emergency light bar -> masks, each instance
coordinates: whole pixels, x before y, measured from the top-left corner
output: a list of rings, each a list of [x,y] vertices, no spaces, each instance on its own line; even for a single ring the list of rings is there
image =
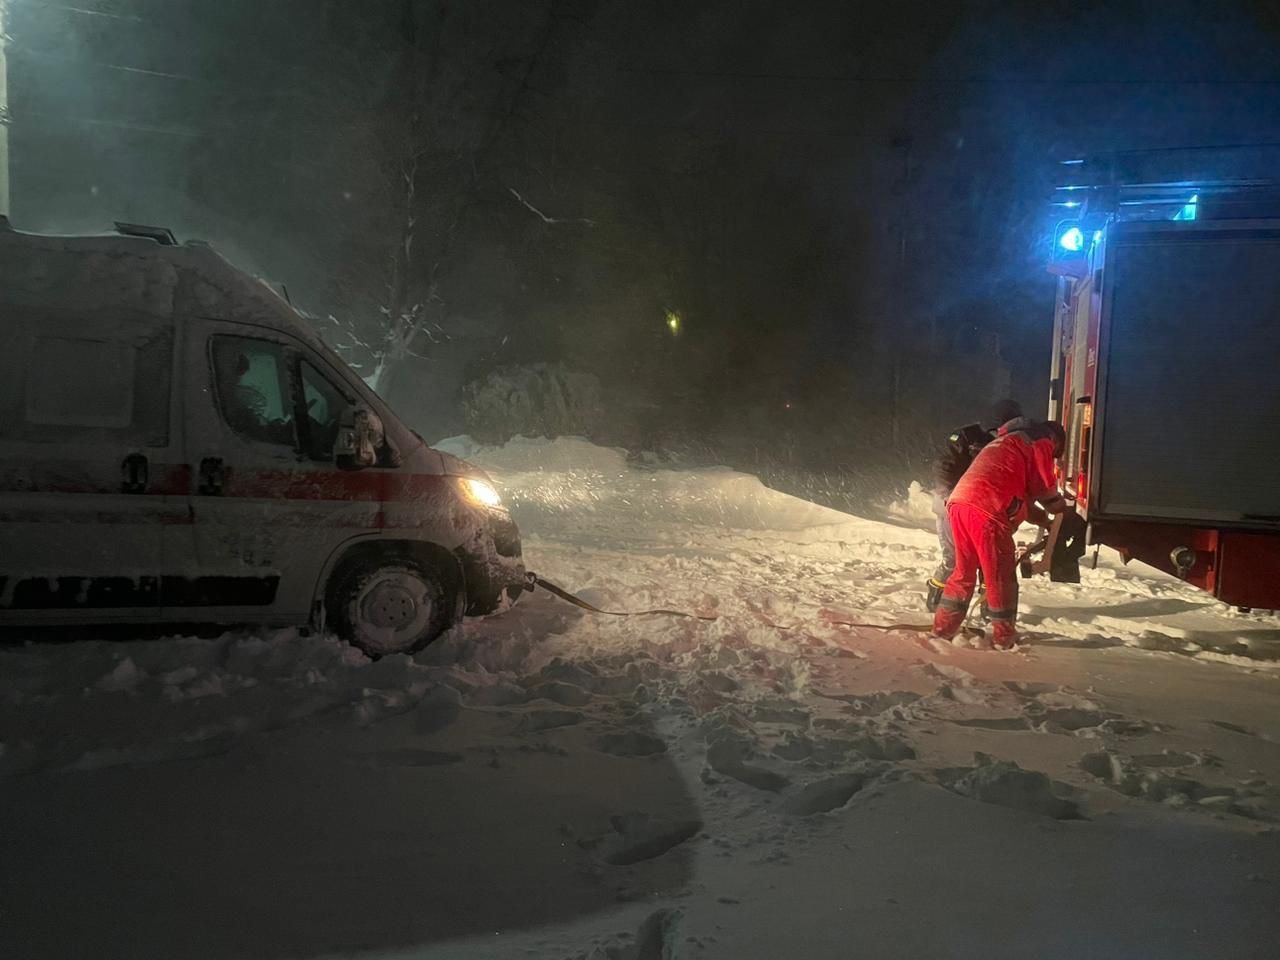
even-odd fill
[[[1280,143],[1201,146],[1113,152],[1059,162],[1051,207],[1071,211],[1082,219],[1090,214],[1101,215],[1106,220],[1170,220],[1187,221],[1230,218],[1273,217],[1280,202],[1280,186],[1274,174],[1280,163]],[[1083,225],[1086,240],[1093,225]]]
[[[1085,247],[1085,233],[1078,224],[1073,223],[1060,230],[1057,240],[1057,246],[1061,251],[1074,254],[1083,252]]]

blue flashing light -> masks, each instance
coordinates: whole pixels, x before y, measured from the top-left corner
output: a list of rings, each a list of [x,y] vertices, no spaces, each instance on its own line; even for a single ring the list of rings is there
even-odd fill
[[[1083,251],[1085,244],[1085,236],[1082,230],[1077,226],[1072,226],[1063,232],[1059,237],[1058,243],[1062,250],[1072,253],[1077,253]]]
[[[1103,237],[1103,231],[1099,229],[1094,232],[1092,241],[1094,245],[1098,244],[1102,241]]]

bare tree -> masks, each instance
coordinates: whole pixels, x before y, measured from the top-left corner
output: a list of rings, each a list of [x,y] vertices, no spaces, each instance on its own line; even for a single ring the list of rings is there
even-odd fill
[[[375,143],[382,182],[376,194],[389,213],[390,239],[376,268],[367,254],[340,266],[344,302],[368,306],[375,282],[379,291],[373,320],[348,316],[328,323],[331,339],[360,368],[371,386],[386,394],[406,359],[429,357],[434,343],[447,335],[442,324],[447,309],[444,288],[462,222],[478,201],[497,189],[486,177],[486,169],[530,92],[532,80],[550,50],[561,18],[557,0],[530,7],[524,17],[535,30],[517,30],[519,23],[495,34],[487,4],[451,3],[447,0],[401,0],[385,93],[377,107]],[[503,191],[547,223],[559,223],[510,186]],[[477,65],[487,62],[495,68],[488,83],[476,83]]]

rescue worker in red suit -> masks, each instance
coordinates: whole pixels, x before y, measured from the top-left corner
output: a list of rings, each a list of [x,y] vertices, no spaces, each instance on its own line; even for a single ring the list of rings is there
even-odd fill
[[[1035,422],[1022,417],[1001,427],[996,438],[981,450],[948,497],[947,508],[955,543],[956,565],[947,582],[935,616],[933,633],[948,640],[960,630],[969,608],[979,569],[986,583],[986,600],[993,629],[993,647],[1009,650],[1017,644],[1016,618],[1018,594],[1014,533],[1025,519],[1047,526],[1047,518],[1035,501],[1054,514],[1067,507],[1057,492],[1054,467],[1065,446],[1065,434],[1060,424]]]

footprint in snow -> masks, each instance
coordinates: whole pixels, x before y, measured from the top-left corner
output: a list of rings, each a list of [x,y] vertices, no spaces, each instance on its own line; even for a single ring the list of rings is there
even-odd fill
[[[578,724],[584,719],[584,715],[579,711],[569,710],[546,709],[544,710],[533,710],[523,715],[520,720],[519,728],[520,732],[539,732]]]
[[[1012,717],[963,719],[951,721],[952,725],[964,727],[1002,731],[1026,731],[1032,728],[1031,722],[1027,717],[1019,716]]]
[[[809,816],[830,811],[844,806],[873,779],[876,772],[869,770],[840,774],[810,783],[784,802],[783,811],[796,816]]]
[[[1084,755],[1079,762],[1082,769],[1116,791],[1127,796],[1176,807],[1194,807],[1232,814],[1254,820],[1275,820],[1280,818],[1280,793],[1268,789],[1264,783],[1239,788],[1206,784],[1182,774],[1163,772],[1170,769],[1181,770],[1179,761],[1190,756],[1174,754],[1128,757],[1109,750]],[[1159,757],[1168,761],[1152,764]]]
[[[1010,761],[999,761],[982,753],[975,753],[975,767],[939,772],[939,782],[949,790],[978,801],[1061,820],[1084,819],[1079,807],[1075,802],[1059,795],[1070,788],[1056,783],[1042,772],[1027,770]]]
[[[789,778],[744,761],[751,749],[743,742],[733,738],[722,738],[708,746],[707,764],[713,771],[759,789],[771,792],[778,792],[791,783]]]
[[[1033,698],[1047,694],[1058,693],[1062,688],[1056,684],[1041,682],[1004,681],[1003,685],[1012,692],[1024,697]]]
[[[751,710],[751,719],[758,723],[777,725],[807,727],[811,718],[808,712],[785,703],[776,703],[762,702],[754,706]]]
[[[1261,739],[1266,739],[1258,733],[1240,725],[1224,721],[1210,720],[1208,723],[1221,729],[1245,736]]]
[[[881,691],[862,695],[842,694],[818,694],[827,699],[836,700],[847,704],[851,713],[869,716],[881,714],[895,707],[909,705],[921,699],[921,695],[910,691]]]
[[[637,812],[614,816],[611,820],[614,832],[605,838],[601,847],[601,857],[608,865],[623,866],[657,858],[694,836],[703,828],[699,820],[674,821]]]
[[[592,698],[592,694],[587,690],[577,685],[562,681],[552,681],[539,682],[528,688],[529,699],[545,699],[566,706],[574,707],[587,705]]]
[[[446,765],[461,762],[464,756],[453,752],[407,748],[377,752],[370,755],[374,764],[380,767],[420,767]]]
[[[1121,719],[1116,714],[1072,708],[1050,710],[1034,715],[1034,722],[1047,733],[1075,733],[1100,727],[1105,721]]]
[[[667,751],[667,744],[658,737],[636,731],[607,733],[598,739],[596,745],[601,752],[620,757],[647,757],[661,754]]]
[[[495,683],[476,687],[466,694],[466,702],[471,706],[484,707],[509,706],[526,702],[529,698],[529,693],[525,688],[505,681],[499,681]]]

